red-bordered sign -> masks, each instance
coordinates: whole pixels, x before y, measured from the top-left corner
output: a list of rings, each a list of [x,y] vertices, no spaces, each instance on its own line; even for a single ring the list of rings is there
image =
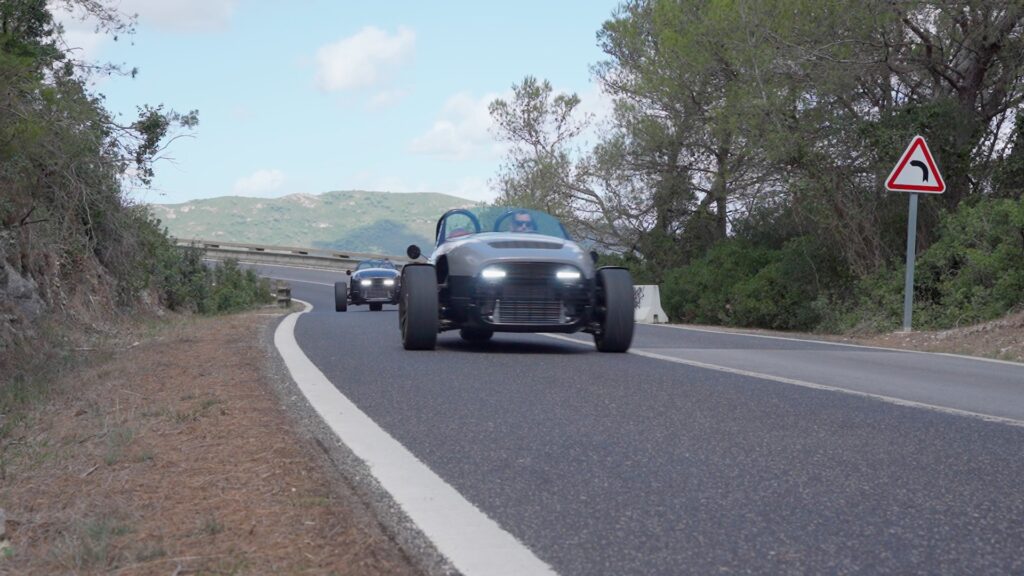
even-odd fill
[[[886,188],[891,191],[915,192],[941,194],[945,191],[945,184],[923,137],[918,135],[914,137],[886,181]]]

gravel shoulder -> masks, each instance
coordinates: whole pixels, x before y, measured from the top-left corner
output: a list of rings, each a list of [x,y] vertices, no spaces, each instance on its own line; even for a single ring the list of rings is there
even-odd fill
[[[302,408],[268,351],[269,335],[282,314],[271,309],[225,317],[173,319],[135,341],[104,352],[57,384],[62,391],[54,401],[36,407],[0,447],[0,509],[6,518],[6,550],[0,553],[0,573],[20,574],[87,573],[142,574],[421,574],[432,565],[408,555],[399,543],[416,546],[415,531],[403,525],[397,511],[387,524],[358,480],[338,471],[339,449],[315,434],[315,423],[303,421]]]

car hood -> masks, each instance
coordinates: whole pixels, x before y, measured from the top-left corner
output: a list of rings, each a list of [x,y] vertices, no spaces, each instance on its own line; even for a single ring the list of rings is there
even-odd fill
[[[525,233],[481,233],[447,242],[437,249],[431,259],[436,263],[442,256],[446,256],[450,275],[473,276],[486,266],[506,262],[541,262],[560,263],[575,266],[588,278],[595,277],[594,265],[589,255],[573,241],[545,235]]]

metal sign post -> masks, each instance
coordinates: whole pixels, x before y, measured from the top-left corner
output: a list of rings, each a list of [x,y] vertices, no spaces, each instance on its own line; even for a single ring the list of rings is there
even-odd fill
[[[912,331],[912,316],[914,273],[916,250],[916,233],[919,193],[942,194],[945,189],[945,184],[923,137],[915,136],[886,181],[886,188],[891,191],[910,192],[907,239],[907,249],[903,321],[903,332]]]
[[[905,288],[903,318],[903,332],[910,332],[912,328],[912,316],[913,294],[916,248],[916,230],[918,206],[918,193],[910,193],[907,235],[907,250],[905,280]]]

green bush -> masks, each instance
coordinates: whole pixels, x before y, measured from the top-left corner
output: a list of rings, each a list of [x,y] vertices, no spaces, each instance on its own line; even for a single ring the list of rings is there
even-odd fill
[[[840,259],[811,237],[798,237],[783,244],[780,249],[770,249],[757,246],[745,240],[731,239],[717,245],[703,257],[686,266],[669,272],[663,287],[663,304],[671,318],[688,322],[748,326],[776,329],[811,329],[822,320],[822,300],[826,295],[829,287],[838,284],[843,276]]]
[[[890,331],[902,326],[904,265],[896,264],[859,279],[851,278],[840,258],[813,238],[805,235],[788,241],[779,249],[768,249],[736,237],[720,243],[687,266],[669,271],[663,286],[663,304],[670,317],[678,321],[780,329],[811,329],[834,332],[860,331],[865,332]],[[914,328],[940,329],[992,319],[1024,305],[1024,201],[1017,199],[982,199],[941,216],[936,241],[918,256],[915,273]]]
[[[147,210],[137,215],[135,233],[130,236],[137,239],[134,266],[129,267],[127,282],[134,294],[141,290],[155,289],[162,305],[172,310],[214,314],[239,311],[272,301],[268,281],[257,276],[253,271],[240,269],[237,260],[228,260],[216,267],[207,267],[203,261],[205,251],[195,246],[177,246],[169,236],[166,229],[161,229],[159,220],[153,219]]]
[[[1011,199],[986,199],[969,205],[962,205],[957,212],[944,214],[941,221],[939,239],[920,256],[915,273],[915,326],[943,328],[989,320],[1004,314],[1024,303],[1024,201]]]
[[[239,267],[237,260],[229,259],[212,269],[212,286],[208,297],[203,301],[200,311],[204,313],[211,314],[234,312],[244,310],[259,304],[272,302],[274,299],[270,292],[269,281],[258,276],[251,270],[244,270]]]
[[[751,278],[763,267],[771,261],[770,251],[742,240],[730,239],[711,248],[706,255],[686,266],[668,272],[662,290],[664,307],[668,315],[677,321],[714,324],[736,324],[734,305],[735,301],[734,288],[745,279]]]
[[[852,282],[852,289],[839,293],[833,292],[820,298],[817,306],[822,314],[816,330],[824,332],[839,333],[853,332],[866,333],[886,332],[898,329],[902,324],[904,276],[904,267],[896,269],[886,269]]]
[[[962,204],[958,211],[941,215],[936,242],[918,256],[915,271],[913,325],[915,329],[941,329],[989,320],[1007,313],[1024,304],[1024,201],[1009,199],[983,199],[970,204]],[[829,307],[819,327],[828,331],[892,331],[902,326],[905,265],[899,264],[858,280],[851,295]]]
[[[822,319],[820,300],[828,288],[841,282],[844,276],[838,256],[828,251],[816,240],[809,237],[799,237],[786,242],[781,249],[768,252],[769,261],[754,276],[738,283],[733,289],[734,307],[734,323],[741,325],[785,330],[790,329],[810,329],[816,327]]]

